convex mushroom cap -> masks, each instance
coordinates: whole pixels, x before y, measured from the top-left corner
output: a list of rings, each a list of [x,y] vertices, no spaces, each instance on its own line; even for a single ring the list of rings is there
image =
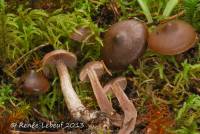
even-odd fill
[[[130,64],[134,64],[137,60],[144,52],[146,48],[146,44],[148,33],[148,32],[147,28],[145,24],[139,21],[135,20],[126,20],[117,23],[111,26],[106,33],[104,39],[104,46],[102,50],[102,56],[105,63],[108,67],[115,70],[119,70],[124,69]]]
[[[49,76],[53,76],[51,74],[51,72],[55,72],[57,63],[61,62],[65,64],[67,67],[72,68],[76,66],[77,62],[77,58],[73,53],[65,51],[66,50],[57,50],[53,51],[45,55],[45,57],[43,59],[43,71],[45,75],[49,77]]]
[[[91,30],[87,27],[79,27],[81,28],[77,28],[74,32],[71,33],[69,37],[73,40],[78,42],[82,42],[88,38],[91,33]]]
[[[189,24],[181,20],[173,20],[166,23],[162,24],[161,24],[151,33],[150,34],[148,40],[148,46],[153,50],[161,54],[168,55],[174,55],[179,54],[186,51],[192,47],[193,47],[197,39],[197,35],[194,28]]]
[[[22,88],[25,94],[29,94],[30,95],[34,94],[36,94],[34,95],[39,94],[47,92],[50,86],[48,81],[45,76],[41,73],[37,72],[33,70],[31,70],[25,73],[25,74],[21,76],[20,81],[20,88]]]
[[[82,69],[80,73],[79,77],[81,81],[89,81],[88,72],[88,70],[94,69],[97,76],[99,79],[103,74],[108,73],[110,76],[111,74],[111,73],[104,64],[104,62],[100,61],[94,61],[87,63]]]

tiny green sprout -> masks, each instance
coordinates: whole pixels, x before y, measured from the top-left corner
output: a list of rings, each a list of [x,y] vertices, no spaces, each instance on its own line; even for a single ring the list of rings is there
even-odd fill
[[[11,100],[13,100],[17,99],[10,94],[14,91],[13,90],[9,85],[5,85],[5,86],[0,87],[0,107],[1,107],[5,108],[7,103]]]
[[[167,4],[164,10],[163,15],[166,19],[167,16],[168,18],[169,16],[173,10],[176,5],[178,4],[179,0],[169,0],[167,3]]]
[[[146,17],[148,21],[148,23],[152,23],[153,21],[149,8],[146,2],[146,0],[137,0],[137,1],[142,9],[144,14],[145,14]]]

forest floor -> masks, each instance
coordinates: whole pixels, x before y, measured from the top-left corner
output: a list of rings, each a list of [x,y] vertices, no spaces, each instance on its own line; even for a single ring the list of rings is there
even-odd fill
[[[19,0],[15,1],[7,0],[7,2],[0,0],[0,98],[0,134],[7,134],[11,123],[16,122],[47,122],[51,121],[58,122],[62,121],[67,122],[74,122],[69,113],[65,104],[61,90],[59,78],[55,77],[50,80],[51,86],[50,90],[44,94],[36,96],[25,95],[19,86],[19,78],[26,72],[32,69],[41,72],[42,68],[42,59],[46,53],[56,49],[64,49],[75,53],[78,60],[77,67],[69,70],[73,86],[84,105],[89,109],[94,110],[100,110],[94,97],[90,83],[82,83],[79,79],[79,74],[82,67],[90,61],[101,60],[101,49],[103,46],[103,40],[104,34],[111,25],[119,21],[130,19],[135,19],[144,21],[147,25],[150,32],[159,24],[175,19],[180,19],[188,22],[195,28],[199,38],[200,28],[200,4],[199,0],[181,0],[176,3],[176,0],[151,0],[140,3],[136,0],[59,0],[33,1]],[[112,71],[112,76],[104,76],[101,83],[105,84],[109,79],[118,76],[125,76],[129,82],[125,92],[128,97],[134,104],[137,110],[138,114],[135,130],[132,134],[199,134],[200,130],[200,44],[198,40],[193,48],[183,53],[173,56],[166,56],[157,53],[148,48],[135,66],[130,66],[125,70],[118,72]],[[86,27],[90,30],[90,34],[87,38],[80,42],[74,41],[70,36],[81,27]],[[117,112],[121,113],[119,105],[115,97],[109,97]],[[82,128],[79,133],[87,133],[88,128],[86,123],[86,127]],[[96,128],[98,134],[105,133],[101,128]],[[25,131],[44,131],[39,129],[38,130],[22,129]],[[111,127],[110,130],[117,130],[120,128]],[[57,131],[57,129],[51,129],[51,131]],[[68,128],[66,131],[72,130]]]

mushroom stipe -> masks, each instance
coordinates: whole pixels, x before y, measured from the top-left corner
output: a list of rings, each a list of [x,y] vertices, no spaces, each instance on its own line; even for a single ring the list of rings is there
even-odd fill
[[[51,74],[52,69],[57,71],[60,78],[61,83],[61,87],[65,102],[67,106],[67,107],[71,114],[73,118],[78,119],[83,119],[84,121],[88,121],[97,117],[95,112],[90,113],[82,103],[72,86],[71,79],[67,67],[69,67],[71,68],[76,66],[77,60],[76,56],[73,53],[65,51],[66,50],[56,50],[46,54],[43,59],[43,70],[44,72],[47,76]]]
[[[103,88],[100,82],[99,81],[100,77],[106,72],[104,68],[104,64],[102,62],[98,61],[93,61],[86,64],[81,71],[80,76],[79,76],[81,81],[85,81],[90,80],[93,90],[95,96],[98,104],[102,112],[106,113],[110,119],[112,124],[121,128],[118,134],[130,134],[130,132],[134,130],[136,121],[137,113],[136,109],[133,104],[128,98],[124,92],[123,91],[126,87],[127,83],[126,78],[122,77],[119,77],[111,81]],[[123,111],[124,111],[124,116],[122,116],[115,112],[110,101],[108,99],[105,91],[109,91],[110,89],[117,98]]]
[[[107,91],[111,90],[112,92],[117,98],[124,113],[124,117],[123,122],[119,131],[118,134],[129,134],[134,130],[136,122],[137,115],[137,111],[135,107],[131,101],[130,101],[126,95],[123,90],[125,90],[125,89],[127,85],[127,81],[125,77],[118,77],[114,79],[107,83],[104,87]]]

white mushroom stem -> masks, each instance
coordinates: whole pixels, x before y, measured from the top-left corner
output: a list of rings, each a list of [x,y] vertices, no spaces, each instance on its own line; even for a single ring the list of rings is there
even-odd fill
[[[120,88],[120,86],[116,83],[112,85],[112,88],[111,86],[113,92],[117,98],[123,111],[124,111],[124,119],[122,127],[119,132],[118,134],[129,134],[134,130],[136,122],[137,114],[137,112],[135,106],[133,104],[128,98],[124,92],[122,88]]]
[[[112,106],[112,104],[108,99],[106,95],[103,91],[103,88],[100,83],[98,77],[96,73],[93,69],[88,69],[87,72],[89,78],[91,83],[91,85],[93,89],[93,91],[95,95],[99,108],[100,106],[101,111],[106,113],[113,122],[112,123],[117,126],[121,126],[122,122],[122,118],[119,114],[118,115],[115,111]]]
[[[82,117],[83,118],[86,120],[89,120],[93,117],[88,117],[91,116],[89,112],[88,113],[85,107],[81,102],[81,101],[74,90],[72,86],[71,79],[67,68],[65,64],[61,61],[56,64],[56,67],[60,78],[62,91],[66,105],[67,105],[68,109],[74,118],[79,119]]]
[[[89,77],[93,90],[94,93],[98,104],[102,112],[104,112],[108,114],[111,114],[115,111],[112,106],[111,101],[110,103],[107,97],[103,92],[103,88],[100,83],[95,71],[93,69],[89,70],[89,69],[87,70],[88,76]]]

